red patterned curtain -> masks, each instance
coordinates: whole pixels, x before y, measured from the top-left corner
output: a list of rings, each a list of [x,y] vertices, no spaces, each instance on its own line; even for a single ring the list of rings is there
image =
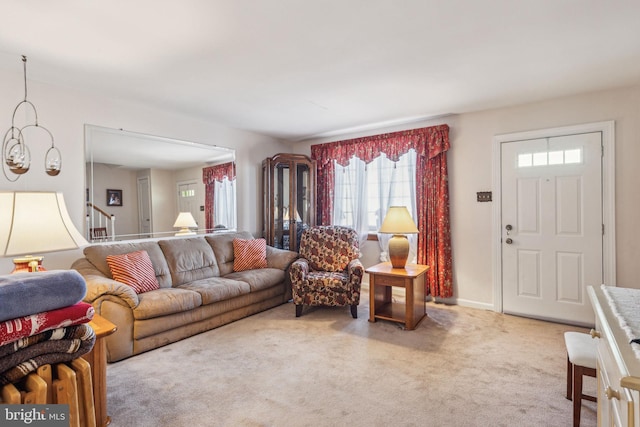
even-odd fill
[[[417,206],[418,214],[417,225],[420,232],[418,236],[418,263],[429,265],[427,291],[431,296],[444,298],[453,296],[451,242],[449,210],[448,178],[446,152],[449,148],[449,125],[440,125],[431,127],[402,131],[311,146],[311,157],[317,161],[317,216],[319,224],[330,225],[332,221],[334,182],[334,161],[343,166],[348,165],[350,157],[355,156],[368,163],[383,153],[392,161],[396,161],[412,147],[417,152],[416,179]]]
[[[225,177],[229,180],[235,179],[236,175],[235,162],[230,162],[205,168],[203,168],[203,182],[205,185],[205,226],[208,233],[214,228],[214,181],[222,182]]]

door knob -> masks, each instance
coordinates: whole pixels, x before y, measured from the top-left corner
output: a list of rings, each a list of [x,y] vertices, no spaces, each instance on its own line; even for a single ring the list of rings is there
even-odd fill
[[[507,243],[505,244],[512,244],[513,242],[514,241],[510,238],[507,238],[505,242]]]

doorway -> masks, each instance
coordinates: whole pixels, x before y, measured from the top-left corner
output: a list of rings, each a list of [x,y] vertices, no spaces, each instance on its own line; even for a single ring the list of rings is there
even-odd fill
[[[199,204],[200,196],[198,193],[198,183],[195,181],[181,181],[177,183],[177,192],[178,212],[190,212],[198,225],[198,229],[204,228],[200,217]]]
[[[139,238],[146,238],[151,237],[152,233],[151,208],[151,196],[149,176],[137,177],[138,208],[139,215],[138,216],[138,220]]]
[[[494,158],[498,171],[494,179],[496,193],[494,211],[496,269],[494,305],[497,311],[530,317],[583,325],[593,324],[595,318],[586,291],[587,286],[598,286],[602,283],[615,284],[615,241],[613,193],[613,122],[594,124],[498,136],[494,141]]]

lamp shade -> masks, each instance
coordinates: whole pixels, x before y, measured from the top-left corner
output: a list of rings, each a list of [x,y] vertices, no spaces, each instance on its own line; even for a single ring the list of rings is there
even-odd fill
[[[68,213],[64,200],[63,194],[59,192],[0,192],[0,256],[12,256],[60,251],[74,249],[89,244],[75,227]]]
[[[415,234],[419,232],[409,212],[405,206],[390,206],[380,228],[378,233],[393,234]]]
[[[190,230],[190,228],[197,228],[198,225],[190,212],[180,212],[174,224],[174,227],[178,227],[181,229],[175,234],[176,236],[183,235],[192,235],[196,234],[195,232]]]
[[[173,226],[173,227],[188,228],[193,228],[197,227],[197,224],[194,218],[190,212],[180,212]]]

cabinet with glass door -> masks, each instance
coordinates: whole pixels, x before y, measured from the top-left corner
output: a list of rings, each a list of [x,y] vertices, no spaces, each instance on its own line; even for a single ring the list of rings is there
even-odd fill
[[[278,248],[298,251],[302,232],[307,228],[316,224],[316,204],[316,162],[305,155],[281,153],[263,160],[264,209],[264,235],[268,245]]]

